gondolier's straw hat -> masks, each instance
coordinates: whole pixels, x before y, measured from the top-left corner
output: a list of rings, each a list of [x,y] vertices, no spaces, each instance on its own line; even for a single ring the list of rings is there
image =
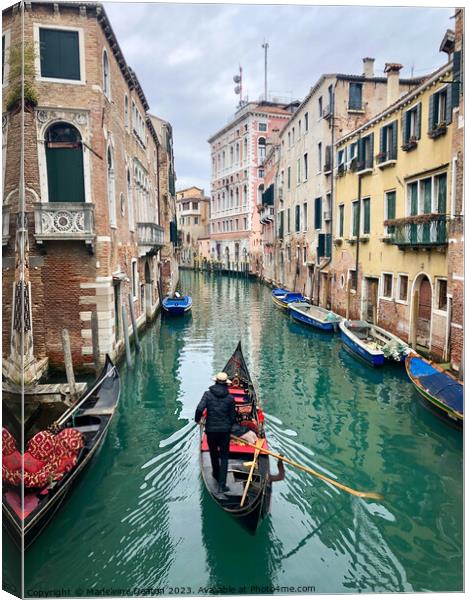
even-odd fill
[[[227,374],[224,372],[220,372],[212,378],[215,381],[221,383],[231,384],[232,383],[230,379],[229,381]]]

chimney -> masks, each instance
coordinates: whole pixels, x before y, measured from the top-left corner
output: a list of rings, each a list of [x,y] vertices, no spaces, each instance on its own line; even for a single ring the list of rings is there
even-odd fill
[[[364,58],[363,59],[363,67],[364,69],[363,76],[367,78],[371,78],[374,77],[374,65],[375,59],[370,57],[366,57]]]
[[[403,67],[403,65],[396,63],[386,63],[384,71],[387,75],[387,106],[389,106],[395,102],[398,98],[400,94],[399,87],[399,75],[400,71]]]

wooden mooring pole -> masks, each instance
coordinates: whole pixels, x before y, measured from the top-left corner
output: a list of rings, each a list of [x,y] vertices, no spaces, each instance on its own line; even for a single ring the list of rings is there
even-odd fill
[[[135,347],[136,345],[136,349],[139,353],[141,347],[138,336],[138,331],[137,324],[135,316],[134,306],[132,296],[130,292],[128,295],[129,306],[134,337]]]
[[[125,341],[126,361],[128,366],[131,367],[132,365],[130,346],[127,313],[126,308],[124,304],[122,304],[122,321],[124,337]]]
[[[70,396],[73,403],[77,398],[77,393],[74,373],[73,368],[72,356],[71,351],[70,339],[68,330],[64,328],[62,331],[62,342],[64,354],[64,359],[67,381],[69,385]]]

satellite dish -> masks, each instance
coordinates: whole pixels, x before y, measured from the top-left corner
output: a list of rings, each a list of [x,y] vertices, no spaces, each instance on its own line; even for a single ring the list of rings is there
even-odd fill
[[[239,83],[241,82],[241,78],[240,75],[236,75],[233,77],[233,81],[238,84]]]
[[[239,94],[241,90],[240,86],[238,84],[234,89],[234,93],[237,94]]]

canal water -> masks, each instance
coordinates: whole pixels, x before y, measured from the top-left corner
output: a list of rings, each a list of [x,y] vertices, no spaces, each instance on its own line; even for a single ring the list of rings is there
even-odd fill
[[[192,315],[177,319],[159,318],[142,336],[142,351],[132,370],[122,365],[122,400],[104,445],[57,516],[27,553],[25,562],[26,594],[60,588],[74,595],[119,595],[147,589],[179,594],[221,592],[353,592],[455,591],[463,589],[463,476],[462,435],[425,410],[400,365],[373,370],[344,352],[338,336],[316,333],[294,323],[271,303],[270,290],[256,281],[186,271],[181,274],[181,286],[194,297]],[[193,423],[194,410],[214,373],[222,369],[240,339],[266,415],[266,428],[272,448],[353,488],[381,492],[385,499],[379,502],[355,498],[303,472],[286,467],[286,480],[273,484],[272,510],[253,538],[214,505],[203,487],[198,469],[198,432]]]

